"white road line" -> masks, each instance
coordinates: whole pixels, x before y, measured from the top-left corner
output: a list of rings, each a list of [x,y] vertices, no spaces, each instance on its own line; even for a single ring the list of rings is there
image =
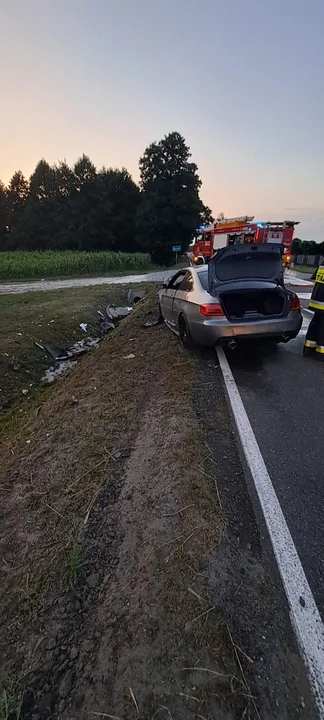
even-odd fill
[[[253,479],[267,527],[288,602],[291,620],[297,639],[298,644],[305,661],[313,690],[320,718],[324,720],[324,627],[295,546],[265,464],[223,349],[217,347],[217,353],[231,407],[234,417],[245,458]]]

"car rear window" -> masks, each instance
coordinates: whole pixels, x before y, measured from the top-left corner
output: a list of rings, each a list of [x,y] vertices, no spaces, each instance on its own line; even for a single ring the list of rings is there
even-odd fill
[[[205,270],[198,273],[198,277],[201,285],[205,291],[208,291],[208,272],[207,267]]]

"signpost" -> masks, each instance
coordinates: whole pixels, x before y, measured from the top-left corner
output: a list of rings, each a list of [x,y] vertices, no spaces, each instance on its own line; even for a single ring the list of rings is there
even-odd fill
[[[172,251],[176,253],[176,265],[178,261],[178,252],[181,252],[181,245],[173,245],[172,247]]]

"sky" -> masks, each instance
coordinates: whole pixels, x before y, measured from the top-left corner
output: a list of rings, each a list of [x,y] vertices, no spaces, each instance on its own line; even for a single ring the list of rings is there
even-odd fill
[[[301,220],[295,235],[308,240],[324,241],[324,0],[0,0],[0,85],[1,89],[0,140],[0,177],[6,184],[17,169],[29,176],[42,156],[51,164],[64,159],[72,165],[82,153],[88,154],[97,167],[126,167],[138,182],[138,161],[146,146],[174,130],[181,133],[190,147],[202,181],[201,197],[216,215],[221,211],[228,217],[252,215],[261,220]]]

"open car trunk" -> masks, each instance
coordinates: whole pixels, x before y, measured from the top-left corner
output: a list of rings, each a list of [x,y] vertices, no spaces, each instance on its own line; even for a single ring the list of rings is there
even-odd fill
[[[283,316],[288,313],[289,305],[283,282],[283,274],[281,258],[282,254],[281,247],[275,244],[242,244],[244,245],[229,246],[220,250],[210,261],[208,267],[208,291],[214,297],[219,297],[228,318],[233,321]]]
[[[229,320],[233,321],[244,320],[243,321],[282,316],[286,315],[288,311],[286,293],[280,287],[272,289],[248,289],[219,293],[217,294],[220,299],[225,313]]]

